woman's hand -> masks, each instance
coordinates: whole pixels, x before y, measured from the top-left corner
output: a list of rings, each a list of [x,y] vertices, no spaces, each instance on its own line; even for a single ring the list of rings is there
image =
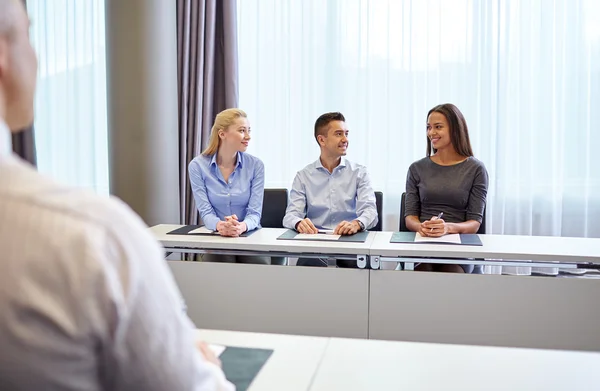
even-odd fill
[[[232,237],[238,237],[242,234],[247,231],[247,226],[245,222],[239,222],[236,214],[231,216],[226,216],[224,221],[220,221],[217,225],[217,230],[221,236]]]
[[[423,222],[420,227],[419,232],[422,236],[433,237],[440,237],[449,233],[449,225],[445,223],[446,222],[442,219],[435,216],[428,220]]]

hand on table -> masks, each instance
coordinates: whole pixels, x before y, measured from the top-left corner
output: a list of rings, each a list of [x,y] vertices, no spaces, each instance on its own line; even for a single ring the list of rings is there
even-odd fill
[[[234,237],[238,237],[242,234],[247,231],[247,226],[245,222],[239,222],[237,217],[235,214],[231,216],[226,216],[224,221],[220,221],[217,224],[217,230],[221,236]]]
[[[433,237],[440,237],[444,235],[448,234],[449,228],[448,224],[446,224],[444,220],[435,216],[428,220],[423,222],[420,227],[419,232],[422,236]]]
[[[216,365],[221,369],[222,365],[221,361],[204,341],[197,341],[196,343],[196,347],[207,361],[212,363]]]
[[[343,221],[338,224],[334,230],[334,234],[339,235],[352,235],[360,231],[362,229],[361,228],[357,220],[354,220],[350,222],[346,221]]]
[[[310,219],[306,218],[297,223],[296,228],[297,231],[302,234],[317,234],[318,230],[314,225]]]

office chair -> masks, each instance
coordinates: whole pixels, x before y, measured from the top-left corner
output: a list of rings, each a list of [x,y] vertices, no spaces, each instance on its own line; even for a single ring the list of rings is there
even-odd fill
[[[383,219],[382,219],[383,197],[383,193],[380,191],[375,191],[376,205],[378,220],[378,222],[374,227],[369,230],[371,231],[382,231]]]
[[[263,207],[261,217],[261,226],[265,228],[283,228],[283,220],[286,211],[288,200],[288,190],[284,188],[282,189],[264,189]],[[271,265],[287,265],[287,258],[281,257],[271,257]]]
[[[283,220],[286,211],[288,200],[288,190],[284,188],[280,189],[264,189],[264,194],[263,205],[260,225],[265,228],[283,228]]]

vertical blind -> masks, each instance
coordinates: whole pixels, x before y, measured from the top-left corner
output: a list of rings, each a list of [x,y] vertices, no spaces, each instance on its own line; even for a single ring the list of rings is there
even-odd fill
[[[27,0],[27,8],[32,22],[31,39],[39,57],[38,86],[35,102],[35,120],[36,146],[39,170],[73,186],[91,189],[101,194],[109,194],[106,95],[105,33],[104,0]]]

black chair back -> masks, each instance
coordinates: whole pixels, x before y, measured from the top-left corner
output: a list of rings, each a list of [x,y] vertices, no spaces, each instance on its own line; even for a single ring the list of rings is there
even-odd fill
[[[482,221],[478,230],[477,234],[486,234],[486,209],[484,206],[484,213],[483,211]]]
[[[406,225],[405,218],[404,213],[405,215],[405,202],[406,194],[407,193],[403,192],[401,198],[400,214],[399,223],[399,231],[402,232],[409,232],[409,230]]]
[[[376,205],[378,219],[378,223],[372,228],[371,227],[370,231],[382,231],[382,227],[383,223],[382,219],[383,197],[383,193],[380,191],[375,191]]]
[[[288,200],[288,190],[284,188],[282,189],[264,189],[264,196],[262,213],[261,218],[261,226],[265,228],[283,228],[283,220],[286,211]]]

